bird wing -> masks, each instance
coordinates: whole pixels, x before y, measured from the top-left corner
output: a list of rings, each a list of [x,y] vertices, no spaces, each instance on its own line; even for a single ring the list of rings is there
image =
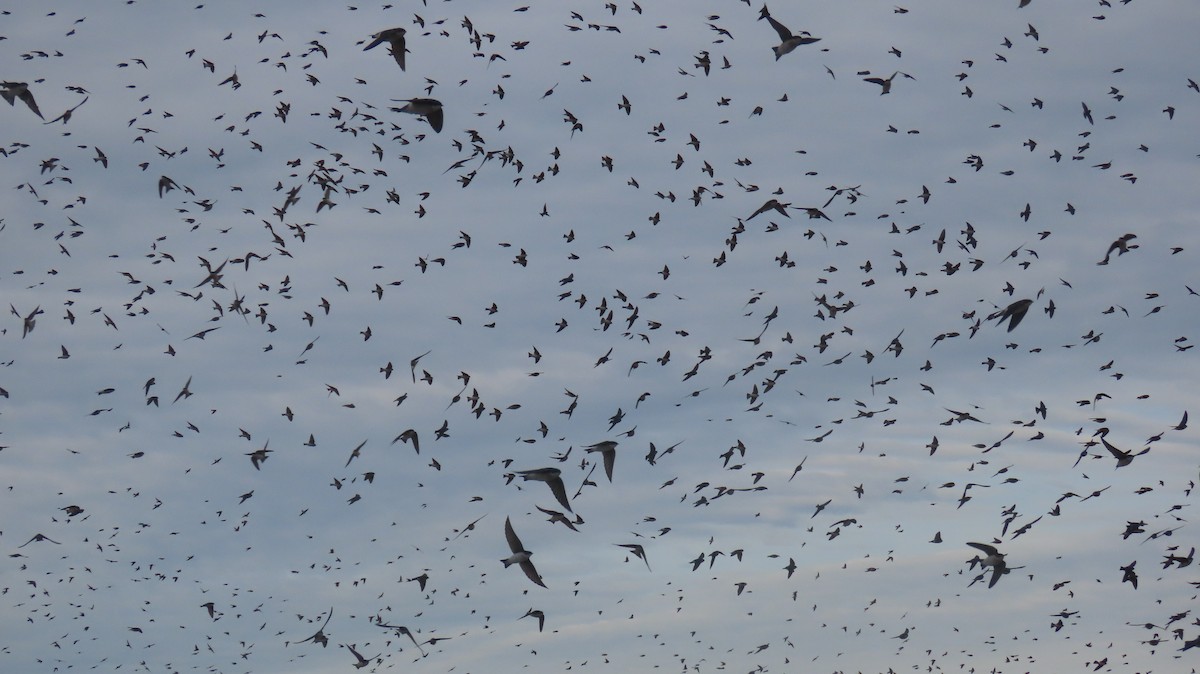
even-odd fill
[[[506,539],[512,553],[522,552],[524,549],[520,540],[512,527],[510,518],[506,518],[505,531]],[[521,567],[525,567],[523,563]]]
[[[443,127],[443,111],[441,107],[439,107],[425,115],[434,131],[440,133]],[[397,62],[402,62],[403,58],[403,52],[397,52]]]
[[[984,552],[989,555],[998,555],[998,550],[994,547],[987,544],[973,542],[969,542],[966,544]]]
[[[391,46],[393,58],[403,72],[405,69],[405,55],[406,51],[405,44],[405,39],[403,35],[393,36],[389,41]]]
[[[792,32],[785,26],[768,14],[765,17],[777,33],[781,41],[785,42],[793,36]]]
[[[531,562],[527,560],[519,563],[520,567],[527,577],[534,583],[544,588],[546,587],[540,576]]]
[[[559,503],[569,511],[573,513],[565,488],[563,481],[558,477],[554,477],[545,481]]]

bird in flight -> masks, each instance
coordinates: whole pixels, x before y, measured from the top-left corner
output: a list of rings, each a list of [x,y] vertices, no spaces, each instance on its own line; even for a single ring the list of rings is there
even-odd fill
[[[1000,576],[1008,572],[1008,568],[1005,559],[1005,555],[1001,553],[992,545],[974,542],[969,542],[966,544],[985,553],[985,557],[981,558],[977,556],[968,562],[972,569],[977,562],[983,568],[992,567],[992,575],[988,585],[989,588],[993,587],[997,582]]]
[[[440,133],[443,126],[443,110],[442,103],[436,99],[426,98],[414,98],[412,99],[391,99],[395,101],[407,101],[405,106],[398,108],[392,108],[393,111],[414,114],[425,118],[436,132]]]
[[[547,484],[553,494],[560,504],[570,512],[574,512],[571,508],[566,492],[564,484],[560,476],[561,472],[559,469],[551,467],[521,471],[515,473],[519,475],[526,481],[530,480],[541,481]]]
[[[15,106],[15,101],[19,99],[23,102],[40,118],[45,119],[39,109],[32,93],[25,82],[6,82],[0,83],[0,94],[11,106]]]
[[[513,555],[501,560],[506,568],[514,564],[519,565],[521,569],[532,582],[542,587],[546,586],[530,560],[532,553],[524,549],[512,526],[510,518],[506,518],[505,531],[506,540]]]
[[[817,42],[822,38],[813,38],[808,31],[802,31],[798,34],[794,34],[785,26],[772,17],[765,4],[760,11],[759,20],[766,19],[775,30],[782,43],[772,48],[777,62],[782,56],[791,52],[800,46]]]
[[[387,42],[390,46],[392,56],[403,72],[405,69],[405,55],[406,53],[405,40],[406,29],[397,27],[384,30],[372,35],[373,40],[365,47],[363,51],[368,51],[381,44]]]
[[[618,443],[614,441],[604,441],[585,448],[588,453],[599,452],[602,454],[605,471],[610,483],[612,482],[613,470],[615,459],[615,450]]]
[[[1006,308],[989,316],[988,319],[998,318],[997,326],[1001,324],[1008,318],[1010,322],[1006,332],[1011,332],[1022,321],[1033,302],[1033,299],[1022,299],[1009,304]]]

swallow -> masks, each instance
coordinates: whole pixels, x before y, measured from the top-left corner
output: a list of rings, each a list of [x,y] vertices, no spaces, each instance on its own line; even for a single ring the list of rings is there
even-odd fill
[[[602,454],[606,474],[610,482],[612,482],[613,469],[615,461],[615,450],[618,443],[614,441],[604,441],[585,448],[588,453],[599,452]]]
[[[575,523],[564,514],[558,511],[542,508],[539,506],[534,506],[540,511],[545,514],[550,516],[549,523],[556,523],[560,522],[573,531],[579,532]],[[582,523],[581,518],[579,523]]]
[[[545,482],[548,486],[558,502],[570,512],[573,512],[566,493],[565,486],[560,476],[561,472],[559,469],[551,467],[522,471],[515,472],[522,477],[524,481],[532,480]]]
[[[786,207],[791,205],[788,203],[781,203],[775,199],[770,199],[746,219],[747,221],[751,220],[758,215],[769,211],[774,210],[786,217],[790,218],[790,215],[786,212]]]
[[[1006,318],[1010,320],[1007,332],[1011,332],[1023,319],[1034,300],[1030,299],[1022,299],[1009,304],[1006,308],[989,316],[988,320],[995,318],[999,318],[997,325],[1002,324]]]
[[[477,523],[487,516],[485,515],[481,516],[470,523],[457,533],[455,537],[450,540],[455,540],[461,536],[465,533],[469,531],[473,531]]]
[[[377,619],[376,626],[383,628],[396,630],[397,634],[407,635],[414,644],[423,655],[426,655],[420,644],[410,630],[405,626],[394,626],[385,624],[380,620]]]
[[[912,76],[895,70],[892,75],[886,78],[872,77],[864,78],[865,82],[873,83],[881,86],[881,95],[889,94],[891,90],[894,78],[897,74],[901,74],[908,78],[912,79]]]
[[[646,565],[648,570],[652,570],[648,562],[648,558],[642,545],[638,544],[614,544],[621,547],[629,549],[635,556],[642,559]]]
[[[260,465],[267,460],[268,456],[273,450],[266,449],[269,441],[264,446],[264,447],[247,454],[250,458],[255,469],[260,470]]]
[[[55,119],[45,122],[46,125],[55,123],[61,121],[62,121],[65,126],[70,120],[75,110],[76,110],[88,101],[90,97],[85,97],[81,102],[70,108],[65,111]]]
[[[389,44],[392,55],[402,71],[405,71],[405,55],[407,51],[405,45],[405,29],[397,27],[384,30],[372,35],[372,41],[365,47],[363,51],[368,51],[385,42]]]
[[[173,401],[173,404],[182,398],[187,398],[194,394],[190,390],[190,385],[192,378],[190,375],[185,384],[179,393]]]
[[[1121,450],[1110,444],[1102,434],[1101,436],[1101,442],[1117,461],[1115,468],[1120,468],[1128,465],[1133,462],[1135,457],[1145,454],[1150,451],[1149,446],[1136,454],[1129,450]]]
[[[45,312],[38,307],[22,318],[23,322],[22,339],[32,332],[36,324],[36,316]],[[10,309],[13,315],[20,317],[20,315],[12,304],[10,304]]]
[[[533,617],[537,618],[539,627],[539,632],[543,631],[545,616],[543,611],[531,608],[519,619],[523,619],[527,617]]]
[[[969,561],[972,569],[977,562],[982,567],[992,567],[992,576],[989,582],[988,588],[993,587],[997,582],[1000,576],[1007,573],[1008,569],[1005,560],[1005,555],[1001,553],[994,547],[987,544],[972,542],[966,544],[985,553],[985,557],[981,559],[978,556]]]
[[[324,647],[327,647],[328,642],[328,638],[323,631],[328,624],[332,616],[333,610],[332,606],[321,628],[311,636],[296,643],[303,643],[309,641],[320,644]]]
[[[760,12],[759,20],[766,19],[775,30],[781,41],[780,45],[772,47],[776,61],[800,46],[817,42],[822,38],[813,38],[808,31],[801,31],[798,35],[794,35],[788,28],[773,18],[764,4]]]
[[[34,542],[38,542],[47,541],[56,544],[62,544],[54,540],[43,534],[39,533],[32,537],[22,545],[18,546],[18,549],[22,548]]]
[[[500,560],[506,568],[516,563],[529,579],[535,584],[545,588],[546,586],[530,560],[532,553],[524,549],[511,524],[511,519],[506,517],[505,534],[508,545],[513,554],[507,558]]]
[[[1108,265],[1112,252],[1117,251],[1118,256],[1126,254],[1129,250],[1139,248],[1137,244],[1130,244],[1129,241],[1135,238],[1137,238],[1135,234],[1127,233],[1111,243],[1106,252],[1103,260],[1097,263],[1097,265]]]
[[[429,98],[414,98],[412,99],[391,99],[395,101],[407,101],[405,106],[398,108],[390,108],[395,112],[401,112],[418,115],[425,118],[436,132],[440,133],[443,127],[443,107],[440,101]]]
[[[419,455],[419,440],[418,433],[413,429],[411,428],[406,430],[392,440],[393,446],[397,441],[401,441],[406,444],[411,441],[414,446],[415,452]]]
[[[40,118],[44,118],[37,105],[33,95],[29,89],[27,83],[21,82],[7,82],[0,83],[0,94],[11,106],[15,106],[15,102],[18,98],[24,103]]]

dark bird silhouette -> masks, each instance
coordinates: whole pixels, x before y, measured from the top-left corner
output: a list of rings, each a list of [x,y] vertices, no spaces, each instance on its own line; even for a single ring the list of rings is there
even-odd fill
[[[559,469],[551,467],[521,471],[516,471],[516,474],[521,476],[526,481],[531,480],[545,482],[558,502],[570,512],[573,512],[568,499],[564,484],[560,476],[561,472]]]
[[[24,103],[40,118],[45,119],[39,109],[32,93],[25,82],[5,82],[0,83],[0,94],[11,106],[15,106],[15,101],[18,99]]]
[[[966,544],[985,553],[985,557],[981,558],[977,556],[968,562],[972,569],[976,563],[982,568],[992,567],[992,575],[988,585],[989,588],[993,587],[997,582],[1000,576],[1008,572],[1008,568],[1005,559],[1005,555],[999,552],[994,546],[986,544],[973,542],[969,542]]]
[[[759,20],[766,19],[778,34],[781,44],[772,47],[776,61],[800,46],[817,42],[822,38],[813,38],[808,31],[802,31],[798,34],[794,34],[785,26],[773,18],[764,4],[760,12]]]
[[[426,119],[435,132],[440,133],[443,127],[443,107],[440,101],[430,98],[414,98],[412,99],[391,99],[395,101],[407,101],[405,106],[398,108],[390,108],[395,112],[402,112],[417,115]]]
[[[501,560],[506,568],[516,563],[529,579],[535,584],[545,588],[546,586],[530,560],[532,553],[524,549],[512,526],[510,518],[506,518],[505,531],[505,536],[512,555]]]
[[[998,318],[997,325],[1002,324],[1007,318],[1009,321],[1009,325],[1006,332],[1011,332],[1023,319],[1034,300],[1030,299],[1021,299],[1010,304],[1004,309],[994,313],[988,317],[988,320]]]
[[[389,44],[393,58],[403,72],[405,69],[405,55],[407,51],[405,45],[405,39],[406,29],[397,27],[384,30],[372,35],[372,41],[365,47],[363,51],[368,51],[385,42]]]

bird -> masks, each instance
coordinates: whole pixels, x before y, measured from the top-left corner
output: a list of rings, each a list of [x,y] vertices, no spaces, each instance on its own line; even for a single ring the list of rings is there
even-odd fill
[[[615,461],[615,450],[618,443],[614,441],[604,441],[585,448],[588,453],[598,452],[602,454],[605,471],[608,478],[611,484],[613,477],[613,469]]]
[[[311,636],[296,643],[303,643],[309,641],[313,641],[314,643],[318,643],[323,647],[327,647],[328,643],[328,637],[324,634],[324,630],[328,625],[333,613],[333,608],[332,605],[321,628]]]
[[[1117,461],[1115,468],[1119,468],[1124,467],[1132,463],[1135,457],[1145,454],[1150,451],[1149,446],[1136,454],[1129,450],[1121,450],[1109,443],[1103,433],[1100,439],[1105,448],[1110,452]],[[1102,429],[1106,434],[1108,429]]]
[[[440,133],[443,127],[443,107],[440,101],[430,98],[413,98],[411,99],[390,99],[394,101],[407,101],[405,106],[398,108],[390,108],[395,112],[414,114],[425,118],[429,123],[435,132]]]
[[[516,471],[525,481],[532,480],[545,482],[558,502],[570,512],[574,512],[571,507],[566,493],[565,486],[560,476],[562,471],[552,466],[539,469]]]
[[[881,86],[881,90],[880,95],[890,94],[894,79],[897,74],[901,74],[908,78],[913,79],[911,75],[896,70],[892,75],[886,78],[874,77],[868,77],[863,79],[866,82],[877,84]]]
[[[817,42],[822,38],[813,38],[808,31],[801,31],[798,35],[793,33],[785,26],[773,18],[764,4],[760,12],[759,20],[766,19],[778,34],[781,44],[772,47],[776,61],[800,46]]]
[[[642,545],[638,544],[614,544],[628,549],[635,555],[635,556],[642,559],[647,567],[648,570],[652,570],[650,567],[647,556]]]
[[[362,51],[368,51],[381,44],[387,42],[390,46],[392,56],[403,72],[405,69],[405,54],[407,51],[405,45],[405,39],[406,29],[397,27],[383,30],[371,36],[373,39]]]
[[[575,522],[568,518],[565,514],[558,511],[543,508],[539,506],[534,506],[540,511],[545,514],[550,516],[549,523],[558,523],[560,522],[573,531],[578,532]],[[582,523],[581,519],[578,523]]]
[[[545,588],[546,586],[530,560],[532,553],[524,549],[512,526],[510,518],[506,518],[505,529],[505,536],[512,555],[501,560],[505,568],[517,563],[529,579],[535,584]]]
[[[356,658],[356,662],[352,665],[357,669],[361,669],[370,665],[370,659],[364,658],[355,648],[353,644],[349,645],[342,645],[349,650],[352,655]]]
[[[29,89],[28,84],[24,82],[6,82],[0,82],[0,94],[11,106],[15,106],[15,101],[19,99],[24,103],[40,118],[45,119],[39,109],[32,93]]]
[[[1135,234],[1127,233],[1111,243],[1106,252],[1103,260],[1097,263],[1097,265],[1107,265],[1113,252],[1117,251],[1118,257],[1124,254],[1130,250],[1138,248],[1138,245],[1129,243],[1132,239],[1137,238]]]
[[[268,458],[268,454],[274,451],[267,449],[267,445],[264,445],[264,447],[247,454],[250,458],[255,469],[260,471],[260,467]],[[269,439],[267,443],[269,445]]]
[[[988,585],[989,588],[993,587],[997,582],[1000,576],[1008,572],[1008,568],[1005,559],[1005,555],[1001,553],[993,546],[988,544],[973,542],[969,542],[966,544],[985,553],[985,557],[981,558],[977,556],[969,561],[972,569],[977,562],[983,568],[992,567],[992,575]]]
[[[1006,332],[1012,332],[1023,319],[1034,300],[1030,299],[1022,299],[1011,303],[1004,309],[989,316],[988,320],[998,317],[997,325],[1001,324],[1008,318],[1010,322]]]
[[[545,615],[543,611],[531,608],[519,619],[523,619],[527,617],[535,617],[538,621],[539,632],[542,632],[544,627]]]
[[[781,203],[777,200],[773,198],[768,200],[752,214],[746,218],[747,221],[751,220],[758,215],[769,211],[774,210],[786,217],[791,218],[785,209],[791,204],[787,203]]]
[[[56,544],[61,545],[61,543],[41,533],[37,533],[23,544],[17,547],[18,549],[23,548],[31,543],[46,541]]]
[[[417,432],[415,429],[409,428],[393,439],[392,444],[394,445],[398,440],[406,444],[411,441],[414,447],[415,452],[419,455],[419,437]]]

